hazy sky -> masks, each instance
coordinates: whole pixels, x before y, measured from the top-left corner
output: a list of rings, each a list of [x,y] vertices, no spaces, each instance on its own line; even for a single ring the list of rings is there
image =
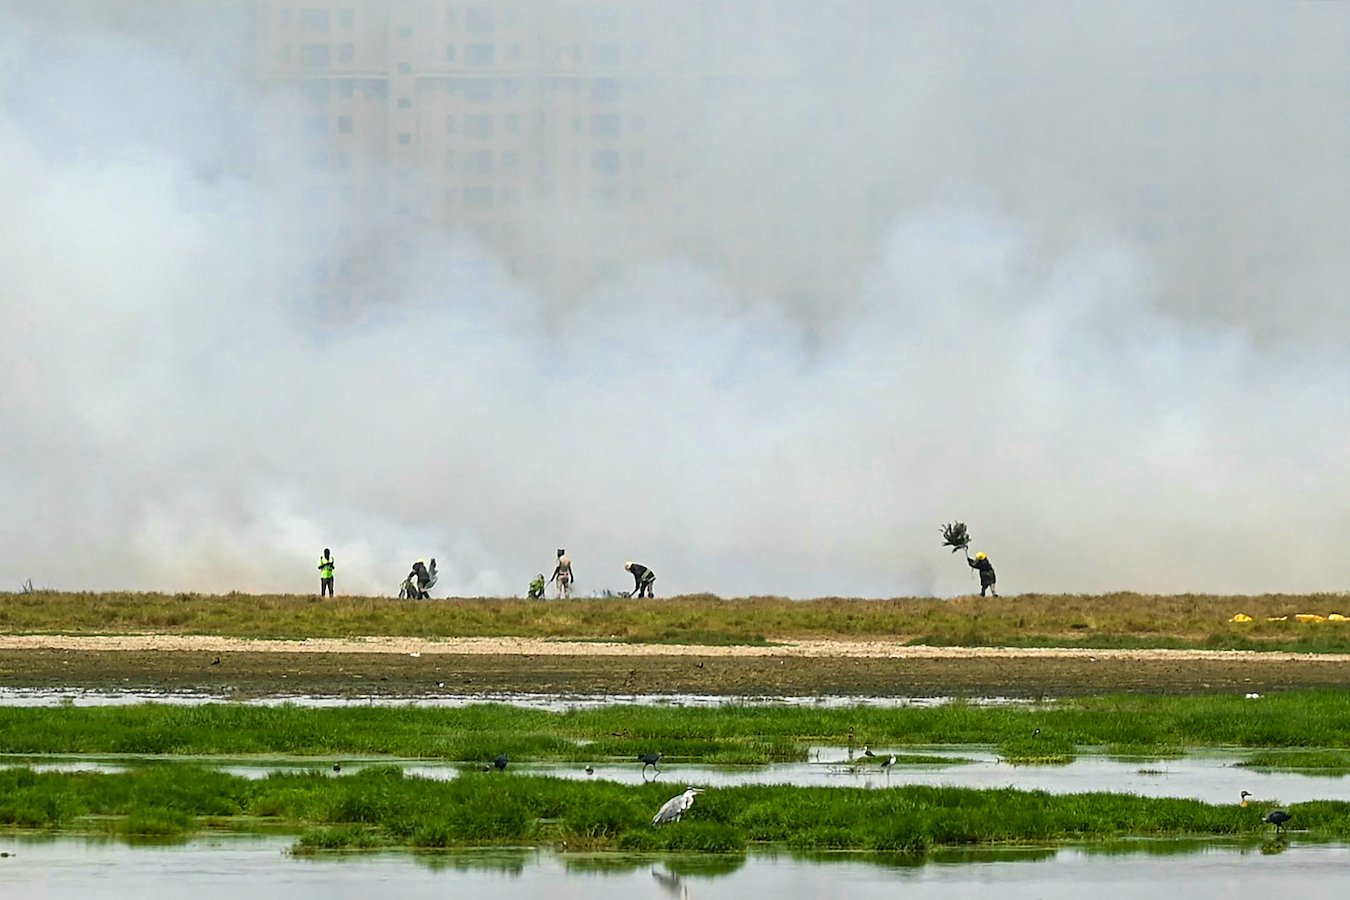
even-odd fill
[[[754,38],[766,50],[718,104],[703,141],[712,182],[751,179],[789,229],[715,191],[697,195],[714,240],[764,260],[809,267],[818,223],[867,222],[854,272],[840,291],[787,299],[748,291],[709,254],[642,259],[562,308],[462,238],[422,232],[396,258],[353,208],[350,223],[381,271],[399,271],[405,299],[336,324],[291,304],[288,250],[305,239],[303,217],[248,161],[276,100],[242,77],[245,38],[222,22],[38,12],[43,4],[0,1],[0,493],[0,590],[26,580],[63,589],[312,591],[318,551],[334,548],[339,591],[393,593],[414,557],[437,557],[443,594],[516,594],[566,546],[583,592],[631,588],[625,558],[653,567],[659,594],[953,595],[973,588],[965,563],[940,548],[939,526],[960,518],[997,566],[1002,591],[1345,591],[1340,552],[1350,541],[1350,265],[1350,4],[1326,2],[891,2],[838,6],[786,2]],[[218,49],[209,59],[173,52],[175,41]]]

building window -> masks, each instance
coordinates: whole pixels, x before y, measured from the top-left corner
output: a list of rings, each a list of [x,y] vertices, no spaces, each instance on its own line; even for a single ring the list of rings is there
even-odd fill
[[[352,115],[342,115],[338,117],[338,131],[342,134],[351,134],[354,130],[354,121]]]
[[[520,131],[520,116],[517,114],[508,114],[503,117],[503,125],[504,131],[511,133],[516,133]]]
[[[518,78],[507,78],[503,80],[503,92],[506,97],[515,96],[521,91],[522,79]]]
[[[445,165],[448,170],[455,170],[455,151],[450,150],[446,152],[446,158]]]
[[[572,128],[573,132],[579,134],[583,131],[584,125],[584,118],[579,114],[575,114],[572,119]]]
[[[342,64],[350,64],[354,62],[355,52],[354,44],[340,44],[338,50],[338,61]]]
[[[519,154],[515,151],[504,151],[501,156],[502,167],[507,170],[514,171],[519,169]]]
[[[470,102],[492,102],[495,96],[494,85],[490,80],[480,79],[467,82],[463,87],[465,99]]]
[[[505,57],[508,62],[513,63],[519,62],[521,55],[521,45],[518,43],[511,43],[506,45],[505,50]]]
[[[412,105],[412,99],[409,97],[400,97],[397,102],[398,109],[411,109]]]
[[[620,136],[620,117],[615,114],[598,114],[591,117],[591,134],[598,138],[616,138]]]
[[[404,26],[398,29],[398,37],[401,39],[410,39],[412,36],[412,27]]]
[[[313,172],[326,172],[329,167],[329,158],[327,152],[323,151],[316,151],[307,155],[303,164],[307,170]]]
[[[330,93],[330,82],[326,79],[314,79],[303,82],[301,89],[307,99],[312,103],[318,105],[324,104],[328,101]]]
[[[636,115],[631,118],[630,126],[633,132],[645,132],[646,124],[645,116],[640,115]]]
[[[519,231],[517,226],[513,223],[503,223],[501,230],[501,235],[503,239],[510,240],[516,240],[519,236]]]
[[[452,114],[446,115],[446,132],[452,134],[456,133],[456,117]]]
[[[405,61],[397,63],[397,70],[399,74],[410,74],[412,70],[411,64]]]
[[[446,6],[446,25],[449,27],[453,27],[457,22],[457,11],[455,6],[451,4]]]
[[[329,133],[329,122],[327,117],[323,116],[306,117],[303,122],[303,133],[306,137],[313,138],[319,138],[326,137]]]
[[[339,152],[337,166],[339,170],[346,171],[351,169],[353,159],[351,151],[344,149]]]
[[[406,132],[397,134],[397,141],[399,145],[406,146],[410,146],[412,142],[412,135]]]
[[[465,26],[469,33],[476,35],[489,35],[493,33],[496,27],[495,10],[488,6],[473,6],[466,9],[465,14]]]
[[[644,151],[638,150],[634,150],[629,153],[629,163],[630,167],[635,169],[644,167],[645,163],[645,155]]]
[[[592,87],[592,99],[601,102],[614,102],[620,100],[621,88],[620,82],[614,78],[597,78]]]
[[[354,10],[350,8],[343,8],[338,10],[338,24],[341,29],[348,30],[353,28],[355,21]]]
[[[309,67],[324,67],[329,65],[331,59],[330,46],[326,44],[308,44],[300,47],[299,59],[302,66]]]
[[[591,168],[594,173],[604,175],[613,175],[618,174],[620,167],[620,155],[618,151],[606,149],[598,149],[591,152]]]
[[[451,43],[446,46],[445,55],[446,62],[454,62],[456,59],[456,44]]]
[[[373,78],[371,79],[364,79],[362,83],[362,96],[366,99],[384,99],[388,97],[388,92],[389,88],[387,80],[382,78]]]
[[[339,96],[343,98],[350,98],[354,97],[355,91],[355,83],[354,79],[348,78],[344,78],[337,81],[337,91]]]
[[[490,139],[493,135],[493,117],[489,115],[466,115],[464,119],[465,135],[470,138],[477,139]]]
[[[602,66],[616,66],[620,64],[622,53],[620,44],[607,42],[594,45],[592,53],[595,64]]]
[[[465,169],[468,174],[478,176],[491,176],[494,172],[494,155],[492,151],[480,150],[465,153]]]
[[[515,188],[501,188],[498,193],[498,198],[501,204],[506,205],[514,205],[518,204],[520,199],[519,190]]]
[[[465,46],[465,63],[471,66],[491,66],[495,64],[495,45],[483,43],[472,43]]]
[[[471,208],[484,209],[492,207],[494,196],[493,188],[481,186],[466,186],[461,190],[464,203]]]
[[[313,34],[326,33],[330,30],[330,12],[326,9],[301,9],[299,19],[302,32]]]

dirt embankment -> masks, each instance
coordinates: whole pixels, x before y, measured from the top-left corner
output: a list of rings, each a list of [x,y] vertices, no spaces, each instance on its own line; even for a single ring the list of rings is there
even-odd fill
[[[524,692],[627,694],[693,693],[719,695],[1061,696],[1123,692],[1162,694],[1257,692],[1316,686],[1350,687],[1350,656],[1215,651],[1022,649],[913,647],[885,641],[794,641],[775,646],[714,647],[592,643],[506,638],[427,640],[388,638],[340,640],[272,641],[177,635],[72,636],[0,636],[0,687],[196,690],[237,697],[283,693],[406,697]]]

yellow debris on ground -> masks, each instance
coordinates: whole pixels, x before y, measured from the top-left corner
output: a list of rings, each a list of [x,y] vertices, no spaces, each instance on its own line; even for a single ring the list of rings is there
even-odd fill
[[[1313,614],[1297,614],[1293,617],[1298,621],[1305,622],[1324,622],[1327,620],[1324,616]]]
[[[1243,623],[1252,622],[1253,618],[1243,613],[1238,613],[1229,620],[1232,623]]]
[[[1348,617],[1338,613],[1333,613],[1328,616],[1328,620],[1333,621],[1350,621],[1350,617]]]
[[[1286,616],[1274,617],[1267,617],[1267,621],[1275,622],[1278,621],[1287,621],[1289,616],[1285,615]]]

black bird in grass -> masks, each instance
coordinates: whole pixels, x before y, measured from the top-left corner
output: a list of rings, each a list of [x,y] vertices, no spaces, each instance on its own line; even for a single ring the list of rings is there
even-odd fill
[[[588,776],[593,775],[594,771],[593,765],[586,765],[584,770]]]
[[[340,773],[341,769],[341,764],[334,764],[331,770],[335,773]]]
[[[499,771],[505,771],[509,761],[508,755],[505,753],[501,753],[494,759],[493,766]]]
[[[1280,809],[1274,809],[1263,820],[1264,823],[1275,825],[1278,831],[1282,831],[1284,826],[1292,817],[1287,811]]]
[[[653,767],[659,774],[659,762],[663,757],[663,753],[648,753],[640,754],[637,758],[639,761],[644,763],[643,770],[644,775],[647,767]]]
[[[209,665],[214,666],[220,665],[221,659],[219,655],[217,655],[214,660]]]

